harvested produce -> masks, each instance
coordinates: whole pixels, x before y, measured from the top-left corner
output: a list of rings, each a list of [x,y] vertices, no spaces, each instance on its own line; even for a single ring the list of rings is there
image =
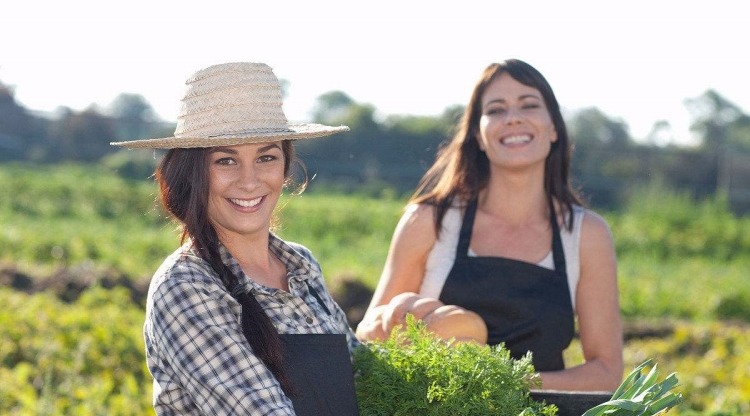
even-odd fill
[[[492,347],[471,342],[465,343],[452,343],[438,338],[426,328],[424,323],[408,315],[406,329],[392,332],[388,340],[371,342],[360,347],[354,353],[355,384],[361,416],[387,415],[392,416],[488,415],[497,416],[532,416],[537,415],[554,416],[557,411],[556,407],[534,401],[530,396],[530,389],[538,385],[539,380],[534,371],[530,355],[518,360],[512,359],[508,350],[501,346]]]
[[[650,371],[644,377],[643,372],[647,366],[651,364],[651,360],[647,360],[634,369],[617,389],[610,400],[595,407],[585,412],[582,416],[602,416],[606,415],[629,416],[648,416],[664,414],[670,409],[682,402],[682,394],[671,391],[679,384],[675,373],[671,373],[661,382],[657,382],[657,365],[653,365]]]
[[[437,337],[435,333],[429,330],[424,322],[408,315],[405,328],[393,331],[387,340],[365,343],[354,351],[355,382],[357,398],[362,416],[458,416],[462,415],[483,416],[553,416],[558,414],[557,406],[533,400],[530,389],[540,387],[540,380],[533,367],[530,353],[520,359],[513,359],[503,345],[490,346],[469,342],[456,343]],[[678,385],[676,374],[672,373],[664,381],[659,381],[655,364],[646,375],[641,374],[651,361],[647,360],[632,371],[618,388],[609,401],[588,410],[581,416],[649,416],[662,415],[682,401],[682,394],[671,391]]]

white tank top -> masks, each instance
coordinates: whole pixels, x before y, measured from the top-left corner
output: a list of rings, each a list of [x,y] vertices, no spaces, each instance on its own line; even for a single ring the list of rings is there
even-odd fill
[[[454,264],[463,217],[463,210],[457,207],[450,207],[444,216],[440,236],[433,246],[427,258],[425,274],[420,290],[420,294],[426,297],[438,298],[445,282]],[[581,228],[582,221],[585,209],[574,204],[573,209],[574,215],[572,232],[565,227],[560,227],[560,234],[566,262],[566,269],[572,305],[575,311],[575,295],[580,273],[580,259],[579,255]],[[554,263],[551,249],[547,256],[536,265],[549,269],[554,269]],[[415,207],[409,207],[404,215],[412,215]],[[477,256],[470,248],[468,256]]]

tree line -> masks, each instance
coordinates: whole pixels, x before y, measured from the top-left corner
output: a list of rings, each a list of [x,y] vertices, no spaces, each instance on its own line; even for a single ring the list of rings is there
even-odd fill
[[[750,211],[750,115],[714,90],[708,90],[700,96],[686,100],[685,104],[692,117],[691,129],[699,139],[697,146],[675,145],[671,139],[671,127],[667,121],[656,122],[647,137],[634,139],[625,121],[608,116],[594,106],[565,116],[574,147],[571,173],[574,183],[594,206],[615,209],[621,206],[636,188],[655,183],[666,188],[700,198],[723,195],[737,213]],[[431,164],[440,146],[450,138],[463,111],[463,106],[451,106],[438,116],[393,115],[380,119],[373,105],[355,101],[342,91],[333,91],[319,96],[313,111],[313,121],[328,124],[344,124],[352,128],[350,132],[327,138],[297,142],[297,152],[304,164],[311,188],[324,187],[347,191],[405,194],[413,190],[421,176]],[[0,162],[23,161],[38,163],[82,162],[107,164],[126,177],[143,179],[150,176],[156,159],[153,151],[124,151],[109,145],[109,141],[171,136],[176,124],[156,118],[148,102],[139,94],[120,94],[106,109],[92,106],[82,111],[61,107],[52,116],[40,114],[17,103],[12,88],[0,82]]]

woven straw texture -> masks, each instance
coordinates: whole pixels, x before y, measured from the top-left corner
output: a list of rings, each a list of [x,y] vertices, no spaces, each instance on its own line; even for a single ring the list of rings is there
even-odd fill
[[[114,145],[130,148],[183,148],[225,146],[274,141],[303,139],[321,137],[349,130],[345,125],[335,127],[318,124],[289,124],[282,108],[282,95],[279,81],[268,65],[261,63],[238,62],[215,65],[198,71],[186,81],[187,87],[182,99],[174,137],[136,140],[110,143]]]

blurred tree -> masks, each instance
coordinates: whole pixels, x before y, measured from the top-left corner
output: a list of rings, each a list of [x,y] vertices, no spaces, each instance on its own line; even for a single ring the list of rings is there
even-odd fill
[[[95,108],[91,107],[81,112],[75,112],[68,108],[61,109],[59,118],[54,122],[52,127],[54,133],[53,140],[55,147],[53,158],[59,161],[75,161],[92,162],[97,160],[101,157],[116,150],[108,144],[115,137],[115,130],[113,119],[98,112]]]
[[[581,110],[575,113],[571,119],[567,121],[570,136],[574,139],[576,144],[580,146],[586,146],[591,145],[597,147],[617,148],[620,149],[628,147],[635,143],[630,135],[628,125],[623,121],[619,119],[614,119],[609,117],[597,108],[593,107]]]
[[[653,125],[650,131],[646,137],[646,143],[655,146],[666,146],[672,144],[674,141],[674,136],[671,124],[666,120],[658,120]]]
[[[691,129],[699,134],[701,139],[701,146],[707,150],[715,151],[724,148],[742,148],[750,150],[750,116],[742,111],[739,107],[722,96],[714,90],[710,89],[698,97],[687,99],[685,102],[693,120]]]
[[[6,160],[23,159],[27,157],[29,153],[43,142],[43,129],[39,129],[34,116],[30,115],[27,110],[16,102],[13,88],[0,82],[0,160]]]
[[[637,178],[644,173],[643,162],[640,155],[632,151],[636,146],[630,134],[626,123],[618,119],[612,119],[597,108],[591,107],[576,112],[566,120],[570,138],[575,150],[571,166],[571,174],[574,183],[581,188],[591,203],[598,206],[611,208],[618,205],[628,181]]]
[[[337,184],[345,189],[387,187],[403,192],[413,189],[426,168],[433,160],[439,143],[446,138],[453,123],[453,111],[442,117],[412,116],[391,116],[382,122],[377,120],[375,106],[358,103],[341,91],[332,91],[319,97],[313,114],[315,122],[333,125],[343,124],[350,127],[350,132],[344,134],[309,142],[301,141],[296,148],[308,167],[309,174],[318,176],[319,181]]]
[[[341,123],[342,119],[346,118],[352,106],[356,105],[353,99],[341,91],[330,91],[318,97],[315,105],[312,111],[313,119],[316,123],[329,124]]]
[[[108,107],[108,114],[114,118],[114,126],[116,134],[113,140],[130,140],[149,137],[152,128],[152,124],[155,120],[155,115],[151,106],[142,95],[136,94],[123,93],[118,95]]]
[[[727,196],[731,205],[742,211],[750,210],[750,179],[747,174],[750,170],[746,167],[748,158],[747,153],[750,149],[750,116],[742,111],[739,107],[722,96],[714,90],[710,89],[698,97],[686,100],[686,105],[693,118],[691,129],[699,134],[701,139],[701,147],[705,153],[714,155],[711,164],[715,167],[712,172],[715,179],[715,191]]]
[[[740,148],[750,152],[750,116],[743,114],[733,123],[730,133],[729,138],[730,143],[736,144]]]

